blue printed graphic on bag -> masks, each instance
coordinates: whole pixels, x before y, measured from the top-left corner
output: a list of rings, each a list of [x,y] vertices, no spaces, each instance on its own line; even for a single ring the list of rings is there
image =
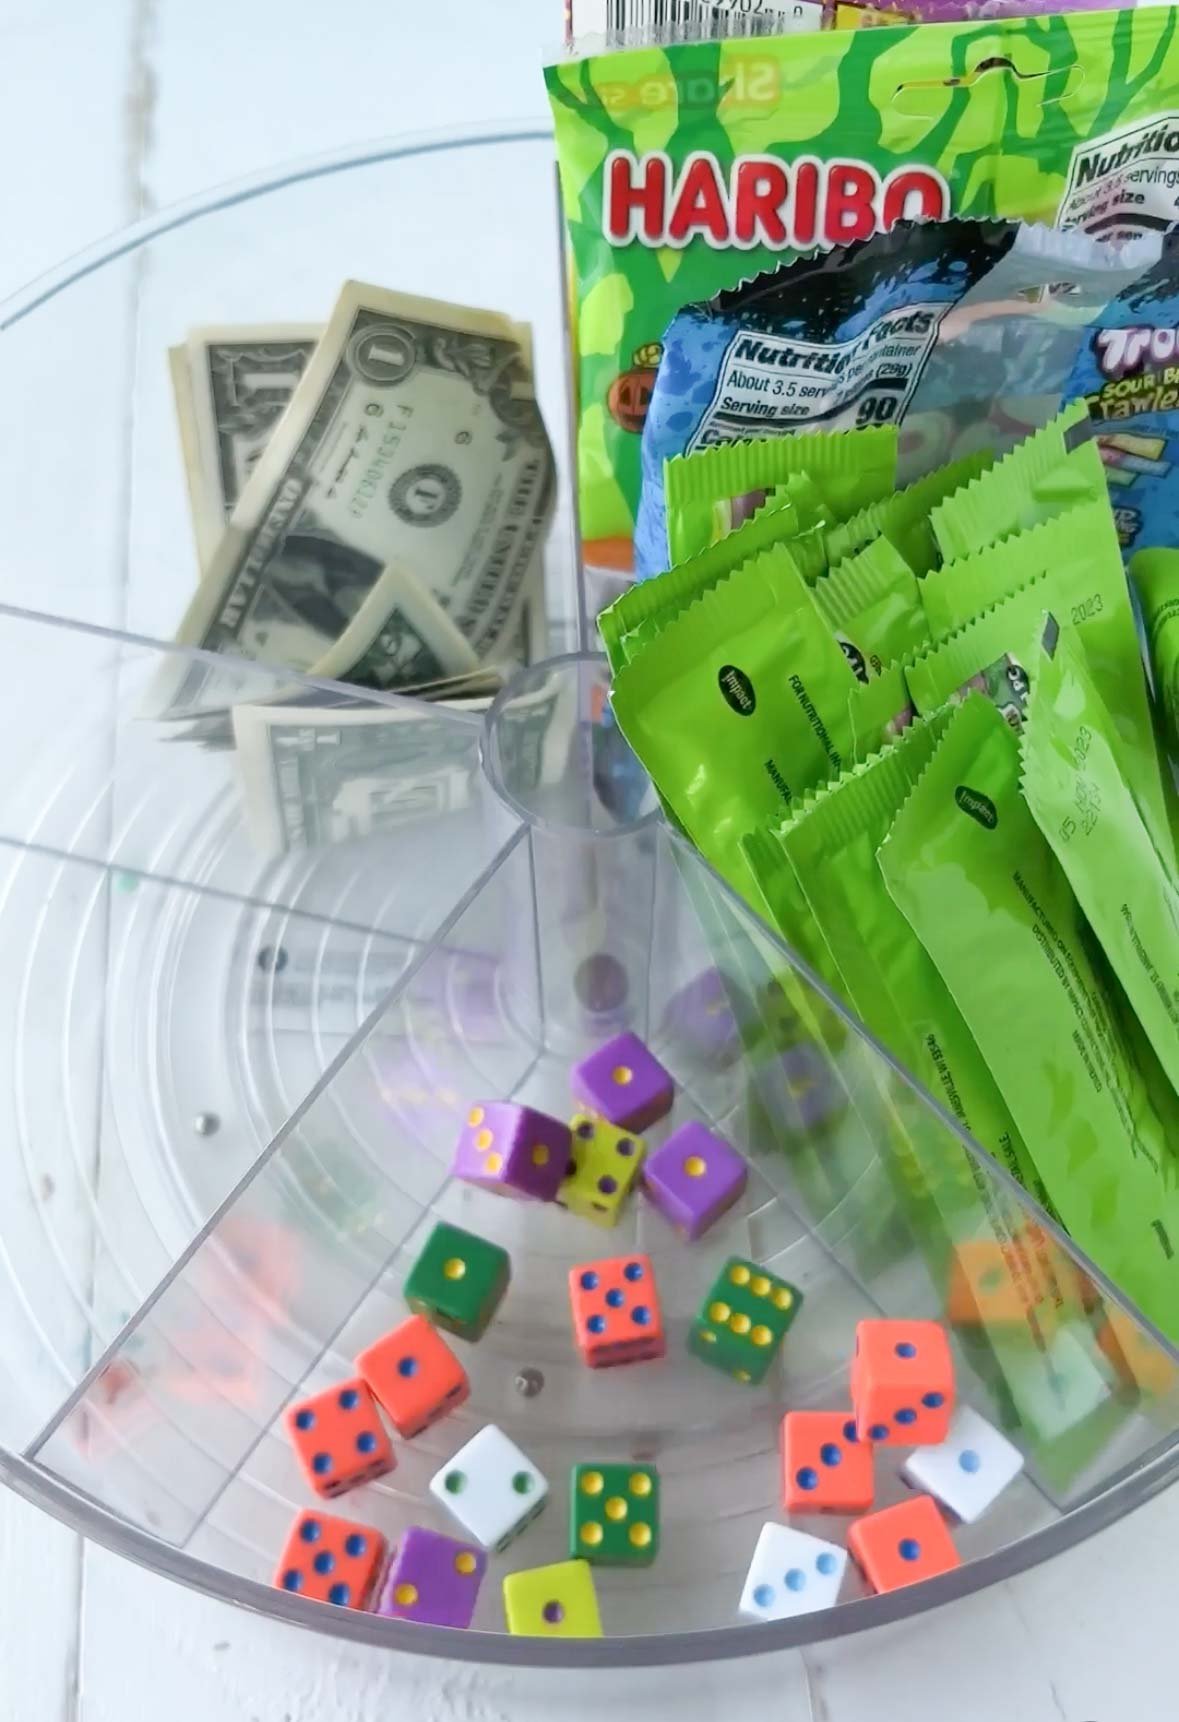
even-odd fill
[[[1136,283],[1122,292],[1089,330],[1066,390],[1068,401],[1084,395],[1096,426],[1120,540],[1126,555],[1140,549],[1179,545],[1179,236],[1168,238],[1161,260]]]

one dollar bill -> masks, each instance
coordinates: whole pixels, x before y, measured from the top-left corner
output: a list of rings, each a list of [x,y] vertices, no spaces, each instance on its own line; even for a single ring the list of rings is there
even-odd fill
[[[292,396],[322,332],[322,324],[276,323],[208,326],[192,329],[184,342],[170,348],[168,356],[190,502],[190,512],[202,575],[211,562],[233,509]],[[516,631],[500,655],[507,664],[528,664],[539,660],[548,648],[542,565],[538,562]],[[497,692],[500,679],[493,666],[430,687],[431,700]],[[227,713],[210,721],[209,734],[222,734],[224,746],[233,745]]]
[[[199,564],[203,575],[213,560],[227,522],[291,398],[322,333],[322,324],[272,324],[201,327],[190,332],[185,342],[169,349],[169,361]]]
[[[405,698],[395,705],[240,704],[233,708],[232,723],[250,832],[255,845],[266,855],[381,835],[416,820],[436,818],[466,808],[480,770],[480,718],[492,701],[478,698],[431,705]],[[554,675],[508,707],[499,719],[502,768],[514,786],[534,788],[560,774],[570,745],[574,717],[568,681]]]
[[[529,331],[502,316],[347,282],[323,334],[249,475],[181,626],[179,643],[379,689],[414,688],[488,668],[516,644],[555,490],[552,454],[534,398]],[[233,703],[212,664],[177,659],[166,665],[153,693],[154,716],[183,716]]]
[[[379,835],[410,822],[438,817],[466,806],[478,757],[478,716],[490,702],[486,698],[431,706],[408,700],[397,707],[351,706],[235,705],[232,722],[249,828],[255,847],[267,854],[328,845]]]

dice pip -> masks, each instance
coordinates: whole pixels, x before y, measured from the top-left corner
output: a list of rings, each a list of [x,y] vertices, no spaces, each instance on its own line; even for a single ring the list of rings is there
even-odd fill
[[[652,1202],[688,1241],[696,1238],[714,1224],[737,1201],[746,1186],[748,1173],[744,1159],[725,1141],[694,1120],[680,1127],[646,1159],[642,1177],[644,1190]]]
[[[937,1322],[872,1319],[857,1323],[854,1355],[851,1370],[851,1395],[859,1438],[881,1445],[923,1445],[940,1443],[946,1438],[954,1402],[954,1373],[952,1356],[945,1331]]]
[[[693,1355],[745,1384],[757,1384],[764,1380],[785,1335],[794,1320],[803,1300],[799,1290],[748,1259],[734,1257],[728,1259],[706,1296],[689,1332],[688,1346]]]
[[[839,1512],[865,1512],[874,1500],[874,1466],[871,1445],[858,1439],[854,1420],[849,1412],[796,1411],[787,1413],[782,1421],[780,1435],[784,1507],[793,1512],[824,1510]]]
[[[1058,1325],[1057,1299],[1052,1293],[1058,1277],[1052,1242],[1039,1229],[1028,1224],[1004,1246],[995,1238],[964,1240],[956,1246],[952,1260],[946,1302],[947,1319],[954,1325],[1024,1329],[1033,1318],[1041,1333],[1050,1338]],[[1059,1279],[1067,1280],[1069,1268],[1061,1261]]]
[[[395,1463],[392,1447],[365,1381],[356,1377],[292,1405],[284,1415],[285,1426],[300,1465],[311,1488],[323,1498],[332,1498],[391,1471]]]
[[[947,1293],[946,1312],[950,1322],[991,1328],[1008,1325],[1023,1325],[1026,1321],[1026,1304],[998,1241],[989,1238],[961,1241],[954,1250]]]
[[[655,1560],[659,1545],[659,1481],[656,1469],[645,1463],[575,1464],[571,1480],[570,1554],[594,1565],[647,1566]]]
[[[752,1078],[753,1092],[776,1141],[790,1141],[812,1136],[838,1120],[848,1109],[847,1089],[840,1083],[833,1060],[819,1044],[803,1041],[778,1050],[754,1067]]]
[[[624,1202],[636,1179],[646,1153],[646,1145],[643,1139],[582,1112],[572,1119],[572,1138],[568,1174],[559,1188],[557,1200],[569,1210],[605,1228],[617,1224]]]
[[[507,1102],[485,1102],[474,1105],[468,1114],[456,1148],[452,1169],[454,1176],[497,1194],[546,1201],[553,1200],[569,1166],[571,1133],[564,1123],[529,1107]]]
[[[501,1553],[541,1512],[548,1498],[548,1481],[509,1437],[494,1425],[487,1425],[470,1440],[430,1479],[430,1492],[451,1513],[467,1534],[484,1547]]]
[[[584,1106],[618,1128],[632,1132],[643,1131],[670,1111],[674,1096],[674,1086],[668,1073],[637,1036],[628,1032],[612,1039],[573,1067],[572,1085],[575,1098]]]
[[[303,1511],[296,1517],[273,1577],[275,1587],[340,1607],[363,1610],[367,1605],[384,1562],[387,1544],[384,1537],[370,1527],[315,1511]]]
[[[502,1581],[506,1622],[509,1634],[544,1637],[600,1637],[602,1633],[598,1604],[590,1568],[584,1560],[577,1559],[510,1574]]]
[[[604,1259],[581,1264],[569,1270],[569,1283],[574,1335],[585,1362],[593,1369],[663,1357],[666,1347],[660,1302],[650,1259],[645,1254]]]
[[[740,1615],[753,1620],[778,1620],[817,1611],[836,1604],[847,1564],[846,1550],[793,1528],[770,1522],[762,1528],[749,1569],[739,1604]]]
[[[940,1445],[918,1447],[902,1465],[902,1474],[911,1485],[937,1498],[960,1522],[974,1523],[1022,1469],[1023,1457],[1019,1450],[983,1417],[968,1406],[959,1406],[952,1419],[947,1437]]]
[[[510,1260],[506,1250],[467,1231],[443,1222],[436,1225],[405,1281],[403,1296],[410,1309],[431,1319],[438,1326],[472,1342],[481,1337],[507,1289],[510,1277]]]
[[[405,1439],[415,1437],[465,1401],[469,1392],[468,1378],[460,1363],[428,1320],[415,1314],[356,1357],[357,1370],[398,1431]]]
[[[410,1527],[397,1543],[375,1610],[379,1615],[462,1629],[470,1627],[487,1562],[486,1554],[479,1548],[424,1528]]]
[[[882,1593],[947,1572],[960,1564],[960,1558],[949,1531],[932,1497],[920,1495],[855,1521],[848,1531],[848,1547],[872,1589]]]

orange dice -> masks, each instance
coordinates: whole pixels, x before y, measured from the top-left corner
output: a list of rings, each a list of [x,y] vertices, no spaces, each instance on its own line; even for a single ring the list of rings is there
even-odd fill
[[[384,1564],[387,1546],[385,1538],[371,1527],[314,1511],[303,1511],[295,1520],[271,1582],[278,1588],[337,1606],[363,1610],[371,1597]]]
[[[468,1377],[455,1355],[426,1318],[415,1314],[360,1354],[356,1360],[357,1371],[403,1438],[415,1437],[463,1402],[469,1395]]]
[[[851,1373],[851,1394],[858,1437],[879,1445],[934,1445],[946,1440],[954,1402],[954,1373],[952,1356],[945,1330],[937,1322],[872,1319],[858,1322]]]
[[[283,1418],[296,1455],[312,1490],[329,1499],[389,1472],[395,1463],[392,1447],[370,1392],[363,1379],[355,1378],[293,1405]]]
[[[992,1239],[959,1242],[954,1251],[947,1294],[946,1313],[951,1322],[989,1327],[1025,1324],[1027,1319],[1027,1300],[999,1243]]]
[[[920,1495],[855,1521],[848,1531],[848,1547],[875,1592],[889,1591],[947,1572],[960,1564],[960,1556],[935,1501],[929,1495]]]
[[[858,1438],[855,1421],[850,1412],[795,1411],[786,1414],[780,1427],[784,1507],[793,1512],[819,1511],[863,1512],[872,1505],[874,1494],[874,1466],[871,1446]]]
[[[585,1361],[592,1369],[662,1357],[666,1348],[660,1303],[651,1262],[645,1254],[602,1259],[572,1268],[569,1278],[574,1334]]]
[[[1067,1284],[1071,1270],[1050,1239],[1038,1228],[1030,1224],[1019,1231],[1005,1247],[996,1239],[967,1240],[958,1244],[953,1254],[946,1304],[946,1316],[953,1325],[1026,1328],[1033,1320],[1045,1338],[1050,1338],[1058,1325],[1057,1301],[1062,1297],[1061,1284]]]
[[[1152,1397],[1162,1397],[1175,1387],[1176,1368],[1157,1342],[1129,1316],[1110,1303],[1105,1307],[1105,1318],[1097,1332],[1097,1342],[1125,1385]]]

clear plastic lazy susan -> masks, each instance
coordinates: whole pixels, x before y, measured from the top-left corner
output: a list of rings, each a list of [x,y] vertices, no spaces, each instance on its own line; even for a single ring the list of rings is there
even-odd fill
[[[741,1655],[826,1638],[924,1610],[1046,1558],[1142,1502],[1179,1471],[1177,1359],[838,1007],[663,822],[651,793],[620,769],[591,622],[602,593],[580,573],[567,467],[547,554],[548,642],[483,716],[372,695],[353,700],[353,721],[413,730],[429,811],[358,837],[348,771],[324,774],[322,816],[277,857],[259,844],[234,752],[143,715],[160,666],[196,656],[167,643],[197,579],[164,355],[191,325],[321,317],[346,275],[460,303],[493,305],[532,325],[542,408],[560,456],[568,417],[552,141],[541,124],[392,142],[311,164],[154,219],[67,265],[0,310],[0,396],[5,423],[0,792],[0,1352],[0,1466],[7,1484],[93,1538],[176,1581],[320,1631],[424,1653],[534,1664],[655,1663]],[[455,1633],[310,1603],[267,1582],[294,1512],[310,1503],[279,1421],[286,1404],[350,1372],[355,1353],[404,1316],[403,1278],[437,1218],[498,1240],[512,1255],[512,1286],[486,1336],[462,1350],[471,1399],[400,1452],[395,1472],[348,1499],[345,1510],[394,1538],[411,1523],[443,1529],[427,1481],[484,1422],[501,1426],[552,1480],[552,1506],[492,1567],[471,1632]],[[956,1533],[964,1564],[948,1576],[877,1598],[849,1586],[837,1607],[781,1623],[740,1623],[736,1603],[761,1525],[781,1517],[777,1433],[784,1408],[843,1406],[855,1322],[868,1315],[929,1316],[949,1323],[962,1396],[1009,1434],[1027,1463],[990,1513]],[[556,1207],[505,1203],[448,1176],[455,1137],[474,1098],[515,1098],[564,1114],[570,1063],[625,1027],[638,1031],[676,1078],[675,1122],[699,1117],[739,1147],[751,1167],[746,1195],[704,1239],[687,1246],[641,1201],[607,1235]],[[660,1559],[646,1571],[599,1570],[604,1639],[554,1641],[505,1635],[498,1578],[565,1557],[569,1466],[616,1459],[657,1463],[664,1499]],[[687,1356],[686,1328],[718,1266],[737,1253],[800,1287],[805,1308],[764,1385],[744,1388]],[[670,1333],[663,1363],[591,1373],[572,1346],[565,1284],[570,1265],[617,1248],[652,1256]],[[1056,1265],[1057,1304],[1020,1340],[999,1295],[946,1303],[946,1263],[1031,1228]],[[914,1231],[891,1146],[899,1115],[930,1155],[960,1166],[975,1197],[952,1239]],[[242,665],[240,697],[255,701],[300,679]],[[885,1460],[877,1504],[901,1498],[904,1484]],[[801,1527],[841,1539],[847,1524],[827,1516]],[[309,706],[339,698],[338,688],[304,685]]]

